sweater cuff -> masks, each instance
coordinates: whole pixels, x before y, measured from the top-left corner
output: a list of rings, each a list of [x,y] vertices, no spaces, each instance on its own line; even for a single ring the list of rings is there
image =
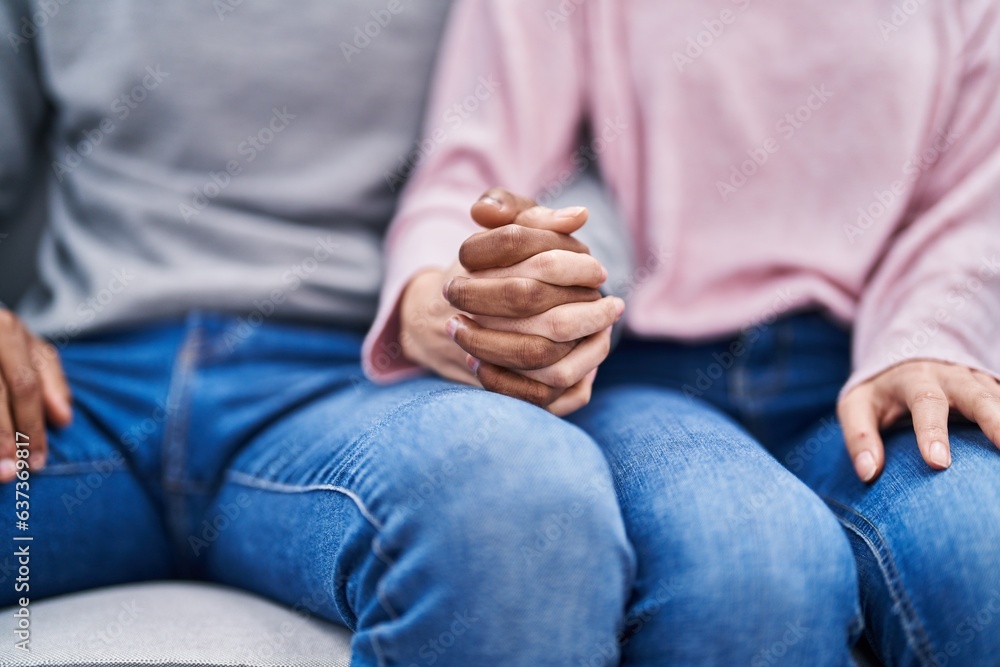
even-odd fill
[[[882,344],[879,351],[869,355],[858,363],[840,392],[838,399],[842,399],[848,393],[859,385],[902,363],[920,360],[942,362],[983,372],[1000,380],[1000,368],[993,368],[961,349],[945,345],[931,346],[918,346],[917,336],[895,337]]]

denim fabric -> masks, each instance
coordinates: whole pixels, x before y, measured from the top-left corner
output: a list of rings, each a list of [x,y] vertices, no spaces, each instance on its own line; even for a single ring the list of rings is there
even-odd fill
[[[809,630],[796,648],[839,627],[847,631],[851,601],[841,576],[846,574],[844,537],[830,530],[831,517],[839,520],[856,563],[866,636],[886,665],[996,665],[1000,649],[1000,454],[976,426],[955,421],[950,428],[954,462],[948,471],[934,472],[922,461],[911,428],[904,423],[885,434],[886,470],[873,485],[864,485],[855,476],[835,414],[836,397],[850,370],[850,333],[817,314],[803,313],[748,327],[736,338],[694,345],[626,339],[601,370],[593,402],[573,419],[592,435],[607,452],[630,538],[638,554],[637,597],[648,596],[651,564],[663,559],[676,573],[692,571],[720,595],[725,587],[734,607],[725,622],[740,630],[753,627],[738,608],[751,600],[766,600],[779,616],[801,616]],[[689,532],[737,553],[746,543],[758,547],[726,573],[723,560],[704,562],[682,558],[694,537],[662,550],[663,536],[650,528],[665,515],[676,531],[676,514],[689,514]],[[646,658],[659,649],[645,631],[624,649],[627,664],[634,653]],[[762,568],[760,541],[777,544],[772,569]],[[692,638],[685,656],[698,655],[698,624],[674,635]],[[659,506],[649,502],[651,488],[688,506],[681,511],[665,499]],[[797,585],[809,586],[815,593],[815,608],[796,598]],[[784,663],[774,652],[755,655],[756,665]],[[813,491],[806,493],[778,468],[779,462]],[[787,664],[833,664],[800,655]],[[692,599],[689,614],[699,620],[698,599]],[[684,642],[674,642],[670,650],[685,650]],[[766,574],[779,567],[781,572],[769,581]],[[681,656],[676,664],[694,664]]]
[[[633,578],[634,554],[626,538],[607,463],[593,441],[576,427],[526,403],[430,378],[379,389],[361,377],[359,334],[196,313],[183,322],[78,340],[62,350],[65,368],[74,392],[75,421],[67,429],[51,433],[50,465],[30,477],[31,598],[103,585],[176,576],[207,579],[248,589],[352,628],[354,665],[576,665],[591,658],[594,643],[613,647],[590,664],[618,664],[616,637]],[[6,548],[0,560],[0,607],[14,603],[17,565]],[[0,488],[3,507],[14,510],[14,486]],[[0,537],[10,546],[13,522],[5,519]]]
[[[358,334],[195,312],[184,321],[74,341],[61,352],[74,394],[74,423],[51,435],[50,464],[31,476],[31,598],[102,585],[181,576],[239,586],[352,628],[355,665],[840,665],[849,664],[848,646],[859,631],[858,578],[869,637],[890,664],[987,664],[1000,621],[997,576],[996,454],[975,428],[955,429],[955,465],[945,473],[926,472],[905,429],[891,435],[887,473],[870,489],[854,480],[831,410],[847,364],[847,335],[816,316],[797,316],[749,330],[739,340],[693,346],[627,340],[605,365],[592,403],[569,423],[520,402],[431,378],[378,388],[361,377]],[[0,558],[0,607],[15,601],[16,562],[8,549]],[[0,501],[13,508],[14,486],[3,486]]]

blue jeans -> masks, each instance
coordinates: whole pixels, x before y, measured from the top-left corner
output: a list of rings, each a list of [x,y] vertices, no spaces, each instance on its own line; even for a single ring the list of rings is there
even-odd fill
[[[585,431],[524,403],[429,378],[380,389],[362,379],[358,361],[360,338],[357,334],[268,322],[255,326],[227,316],[194,313],[187,321],[74,341],[62,353],[74,395],[75,423],[50,435],[50,465],[31,476],[32,598],[103,585],[177,576],[214,580],[248,589],[352,628],[355,665],[483,665],[848,664],[847,646],[857,626],[857,576],[848,540],[818,496],[776,462],[738,422],[747,420],[667,387],[671,369],[695,381],[704,360],[694,348],[628,342],[610,361],[593,405],[575,418]],[[5,553],[0,562],[0,607],[13,602],[14,561]],[[804,424],[790,450],[809,463],[821,460]],[[286,629],[276,629],[251,650],[272,652]],[[739,364],[766,350],[790,351],[763,338]],[[12,484],[0,489],[6,507],[15,503]],[[989,641],[988,632],[978,632],[964,651]],[[766,330],[801,329],[802,325],[785,322]]]
[[[610,463],[631,543],[637,552],[637,576],[631,606],[635,610],[655,597],[655,581],[666,572],[693,584],[678,593],[687,616],[678,615],[677,605],[624,645],[624,664],[656,664],[654,655],[671,656],[661,664],[700,664],[710,654],[722,665],[731,646],[704,647],[712,633],[744,632],[746,645],[759,647],[750,664],[845,664],[847,655],[829,648],[861,628],[854,616],[854,587],[859,587],[867,638],[881,659],[888,665],[996,665],[1000,650],[1000,454],[975,425],[954,423],[950,430],[955,463],[945,472],[932,472],[922,461],[911,428],[905,424],[886,434],[887,463],[883,475],[870,487],[856,479],[835,415],[835,401],[850,369],[850,334],[817,314],[799,314],[749,328],[733,339],[695,345],[625,340],[602,368],[592,404],[571,418],[599,442]],[[774,625],[789,622],[790,634],[775,642]],[[755,626],[747,610],[770,610]],[[657,638],[668,632],[673,640],[666,646]]]
[[[458,665],[575,665],[589,655],[592,641],[612,644],[628,597],[634,564],[606,461],[592,440],[576,427],[526,403],[430,378],[379,389],[362,378],[359,334],[269,322],[257,326],[226,316],[194,313],[184,322],[78,340],[63,349],[63,363],[74,393],[74,423],[50,435],[50,464],[30,477],[32,551],[30,597],[38,598],[97,586],[175,576],[209,580],[245,588],[353,629],[353,664],[361,666]],[[7,547],[1,557],[0,606],[13,604],[16,564]],[[276,628],[249,649],[269,656],[291,628]],[[6,484],[0,491],[8,516],[14,511],[14,486]],[[1,535],[10,546],[13,522],[5,518]],[[616,650],[599,664],[618,664]]]

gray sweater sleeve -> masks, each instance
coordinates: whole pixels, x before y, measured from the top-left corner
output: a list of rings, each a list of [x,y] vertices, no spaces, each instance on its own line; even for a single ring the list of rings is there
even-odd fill
[[[39,79],[34,40],[38,32],[31,13],[21,0],[5,0],[0,6],[0,37],[5,42],[0,48],[0,253],[5,261],[0,262],[0,299],[10,299],[16,287],[21,287],[24,281],[10,269],[19,262],[9,261],[12,255],[32,245],[19,243],[20,235],[28,235],[21,224],[31,193],[36,192],[37,169],[41,164],[42,132],[46,121],[47,107]]]

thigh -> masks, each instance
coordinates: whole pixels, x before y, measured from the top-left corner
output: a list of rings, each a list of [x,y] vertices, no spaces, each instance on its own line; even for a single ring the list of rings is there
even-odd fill
[[[235,459],[202,531],[192,543],[208,578],[250,589],[354,629],[354,659],[359,664],[422,664],[552,664],[551,655],[580,656],[592,641],[611,641],[627,596],[632,560],[606,462],[594,442],[579,429],[527,403],[438,380],[424,379],[381,388],[362,382],[319,398],[256,438]]]
[[[922,460],[911,428],[898,428],[884,435],[887,460],[883,474],[870,486],[857,480],[840,434],[832,417],[787,450],[786,456],[798,466],[800,475],[825,498],[848,532],[858,560],[870,643],[887,663],[903,665],[956,665],[991,664],[1000,650],[1000,481],[1000,454],[975,425],[952,424],[950,436],[954,461],[948,471],[934,472]]]
[[[596,392],[591,404],[572,418],[602,446],[611,468],[629,536],[637,554],[637,582],[626,626],[625,665],[774,663],[848,665],[849,636],[857,614],[855,569],[848,544],[834,517],[815,494],[780,465],[744,429],[714,407],[673,390],[641,386],[618,386]]]
[[[73,421],[66,429],[48,429],[49,455],[45,468],[29,472],[28,479],[0,486],[0,507],[5,514],[0,533],[5,545],[0,562],[0,608],[22,597],[39,598],[100,586],[166,577],[172,573],[172,560],[158,502],[143,475],[135,471],[142,460],[151,460],[151,445],[128,447],[131,426],[141,423],[143,411],[129,409],[169,380],[169,373],[145,375],[140,382],[128,377],[144,366],[125,347],[75,342],[64,350],[63,363],[73,394]],[[24,525],[14,521],[15,509],[28,511]],[[120,366],[130,369],[122,375],[115,371]],[[20,567],[27,564],[27,577]]]

